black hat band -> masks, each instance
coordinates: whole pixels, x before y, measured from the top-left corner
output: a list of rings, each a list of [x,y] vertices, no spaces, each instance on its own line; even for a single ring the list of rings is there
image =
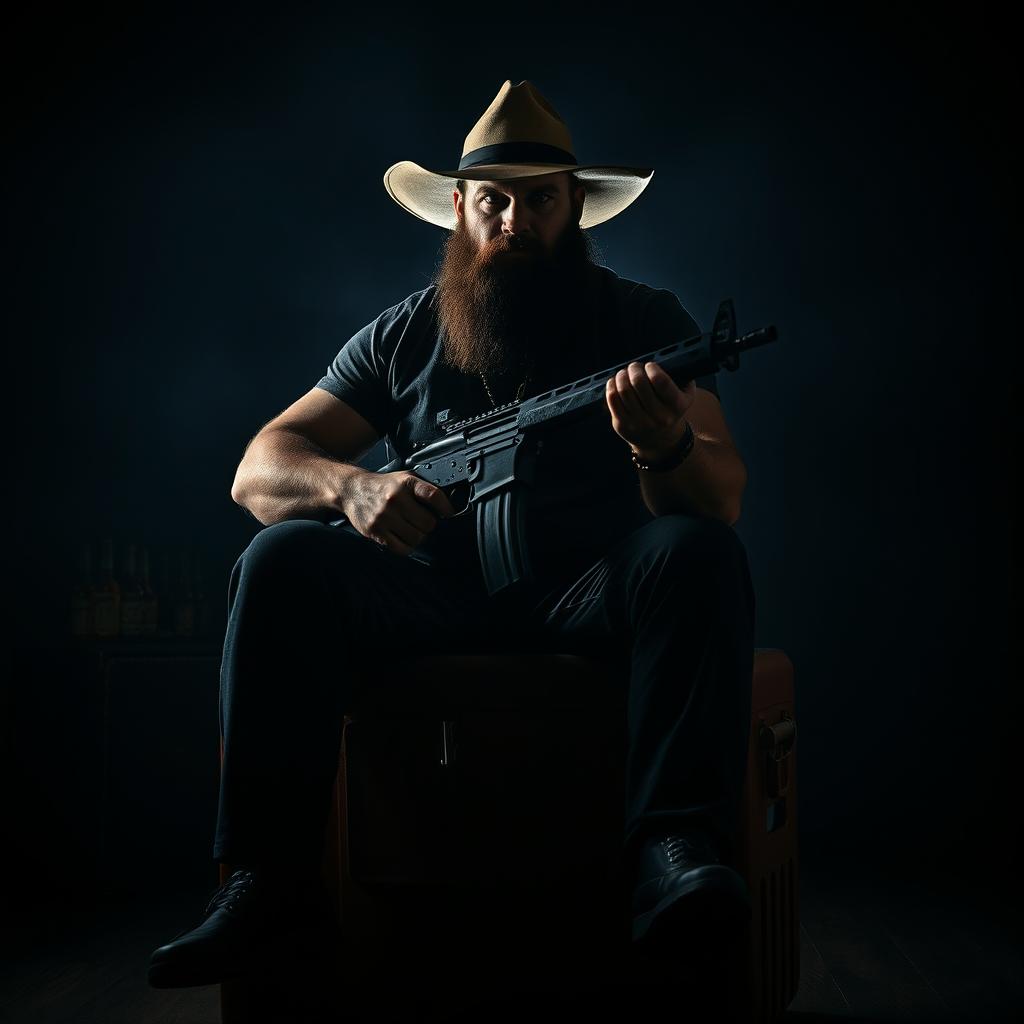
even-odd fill
[[[482,147],[469,152],[461,158],[458,169],[463,170],[483,164],[549,163],[577,165],[577,160],[573,154],[560,148],[543,143],[527,142],[511,142]]]

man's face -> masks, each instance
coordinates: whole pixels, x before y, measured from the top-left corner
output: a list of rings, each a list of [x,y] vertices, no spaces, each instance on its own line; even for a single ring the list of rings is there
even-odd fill
[[[436,279],[447,362],[469,374],[483,373],[514,392],[529,367],[564,341],[581,312],[584,272],[592,263],[592,242],[578,226],[586,193],[582,185],[570,193],[571,179],[567,171],[512,182],[467,181],[465,198],[457,190],[452,197],[458,222],[446,241]]]
[[[467,193],[465,198],[456,190],[452,196],[456,214],[466,233],[483,255],[485,249],[492,259],[508,255],[515,260],[522,252],[552,254],[556,243],[572,220],[578,223],[586,191],[581,185],[570,195],[571,179],[567,171],[512,181],[466,181]]]

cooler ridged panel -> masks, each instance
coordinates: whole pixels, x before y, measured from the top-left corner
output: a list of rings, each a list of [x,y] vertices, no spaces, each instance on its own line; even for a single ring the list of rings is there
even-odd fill
[[[757,1019],[764,1021],[772,1020],[782,1013],[795,996],[798,984],[799,966],[799,928],[796,867],[793,859],[760,879],[760,968],[761,986]]]

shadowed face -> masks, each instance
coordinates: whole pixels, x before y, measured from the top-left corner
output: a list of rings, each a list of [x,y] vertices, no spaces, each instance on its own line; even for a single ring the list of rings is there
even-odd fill
[[[527,372],[537,369],[537,361],[563,338],[579,315],[587,269],[593,266],[591,239],[578,227],[586,190],[580,187],[570,194],[571,179],[568,171],[513,181],[468,181],[465,198],[457,190],[453,197],[458,223],[446,240],[434,280],[438,291],[439,322],[443,330],[446,362],[467,373],[484,375],[498,403],[512,399]]]

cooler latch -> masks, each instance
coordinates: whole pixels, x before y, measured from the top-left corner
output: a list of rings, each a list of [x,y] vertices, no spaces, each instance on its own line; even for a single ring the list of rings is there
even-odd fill
[[[765,772],[767,792],[768,796],[775,798],[785,793],[789,787],[790,775],[790,764],[789,757],[794,747],[796,738],[796,723],[787,712],[783,712],[780,721],[770,725],[761,720],[759,735],[760,748],[765,757]]]

